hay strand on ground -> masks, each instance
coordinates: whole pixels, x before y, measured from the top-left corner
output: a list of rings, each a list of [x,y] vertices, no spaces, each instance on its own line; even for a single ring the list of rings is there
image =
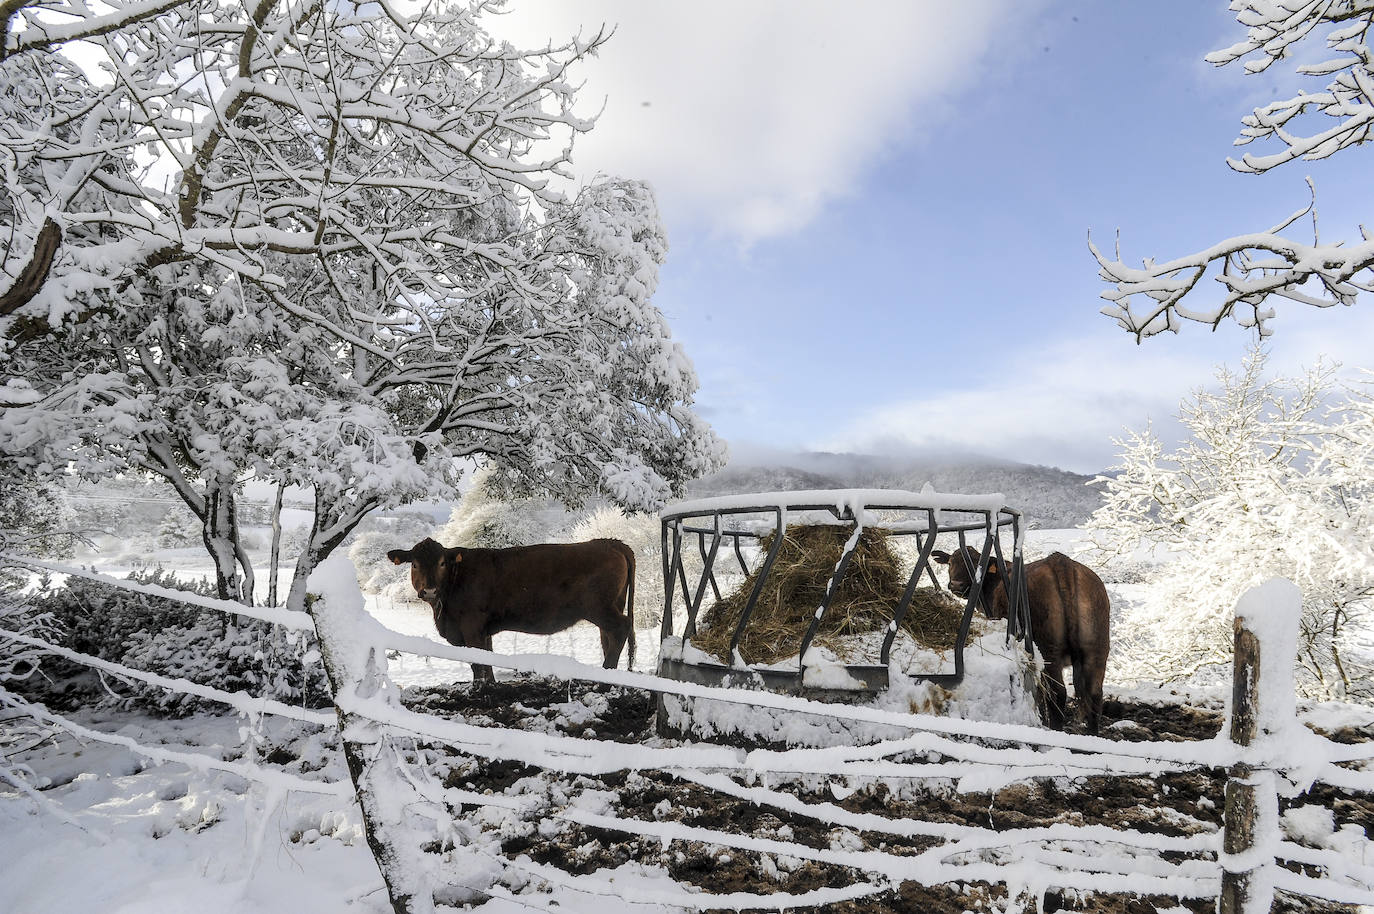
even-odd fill
[[[738,647],[747,663],[772,663],[798,654],[802,639],[821,602],[853,528],[833,525],[790,525]],[[866,527],[861,533],[852,558],[814,638],[849,663],[855,646],[845,639],[881,630],[890,623],[911,573],[890,545],[887,530]],[[965,605],[944,590],[918,587],[901,626],[916,642],[936,650],[946,650],[954,646]],[[692,644],[728,663],[729,646],[746,603],[757,581],[758,568],[732,593],[708,608],[702,615]],[[775,532],[759,541],[765,554],[772,546]]]

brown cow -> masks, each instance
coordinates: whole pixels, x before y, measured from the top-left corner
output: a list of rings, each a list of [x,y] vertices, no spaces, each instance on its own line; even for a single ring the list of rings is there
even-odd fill
[[[1032,638],[1043,660],[1041,686],[1045,699],[1047,723],[1056,728],[1063,728],[1067,696],[1061,672],[1066,664],[1072,663],[1075,694],[1084,710],[1088,731],[1099,732],[1103,701],[1103,684],[1109,648],[1109,598],[1104,584],[1092,570],[1057,551],[1043,559],[1026,564],[1025,570]],[[958,596],[967,597],[981,557],[975,549],[967,546],[952,555],[938,550],[931,554],[935,561],[949,566],[949,588]],[[980,598],[980,609],[991,619],[1005,619],[1010,611],[1006,580],[995,557],[989,559],[987,575]]]
[[[569,544],[542,544],[499,549],[445,547],[428,537],[409,550],[391,550],[386,554],[394,564],[411,563],[411,582],[420,598],[431,605],[438,634],[451,644],[491,650],[493,634],[506,631],[553,635],[584,619],[600,628],[605,669],[615,668],[628,638],[629,665],[632,669],[635,649],[633,618],[635,559],[633,549],[616,539],[601,539]],[[494,679],[490,665],[473,664],[474,678]]]

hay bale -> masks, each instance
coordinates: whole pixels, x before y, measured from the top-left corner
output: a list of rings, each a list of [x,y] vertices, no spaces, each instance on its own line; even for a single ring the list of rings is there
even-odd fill
[[[769,664],[796,654],[852,531],[841,525],[791,525],[786,528],[784,540],[738,646],[745,662]],[[910,572],[889,544],[887,530],[864,528],[845,574],[814,638],[849,663],[855,650],[854,637],[885,629],[906,587]],[[901,626],[916,642],[939,651],[953,647],[965,606],[951,595],[935,588],[918,588]],[[760,570],[756,568],[735,591],[705,610],[692,644],[728,663],[729,645]],[[760,540],[765,553],[772,545],[776,532]]]

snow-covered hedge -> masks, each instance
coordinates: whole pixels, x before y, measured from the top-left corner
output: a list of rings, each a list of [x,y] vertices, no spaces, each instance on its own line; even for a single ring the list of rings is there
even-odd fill
[[[244,691],[298,705],[321,707],[330,703],[329,690],[315,654],[314,637],[255,620],[246,620],[157,597],[73,577],[60,586],[48,586],[33,599],[33,609],[51,617],[55,643],[74,651],[169,677],[179,677],[226,691]],[[181,715],[202,706],[203,700],[140,683],[112,684],[109,691],[100,686],[96,677],[74,662],[49,658],[43,661],[39,676],[30,677],[23,689],[67,697],[102,695],[160,712]],[[185,582],[160,568],[128,575],[132,581],[213,596],[213,585],[205,582]]]

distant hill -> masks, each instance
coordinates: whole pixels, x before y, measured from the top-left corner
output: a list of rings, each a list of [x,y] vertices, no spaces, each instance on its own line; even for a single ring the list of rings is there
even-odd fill
[[[1047,529],[1076,527],[1084,523],[1101,502],[1101,492],[1087,484],[1093,477],[1053,468],[980,458],[923,458],[821,453],[804,453],[775,458],[778,462],[733,465],[688,485],[688,496],[693,498],[756,492],[845,488],[888,488],[918,491],[927,483],[942,493],[978,494],[1003,493],[1009,506],[1022,510],[1032,526]]]

